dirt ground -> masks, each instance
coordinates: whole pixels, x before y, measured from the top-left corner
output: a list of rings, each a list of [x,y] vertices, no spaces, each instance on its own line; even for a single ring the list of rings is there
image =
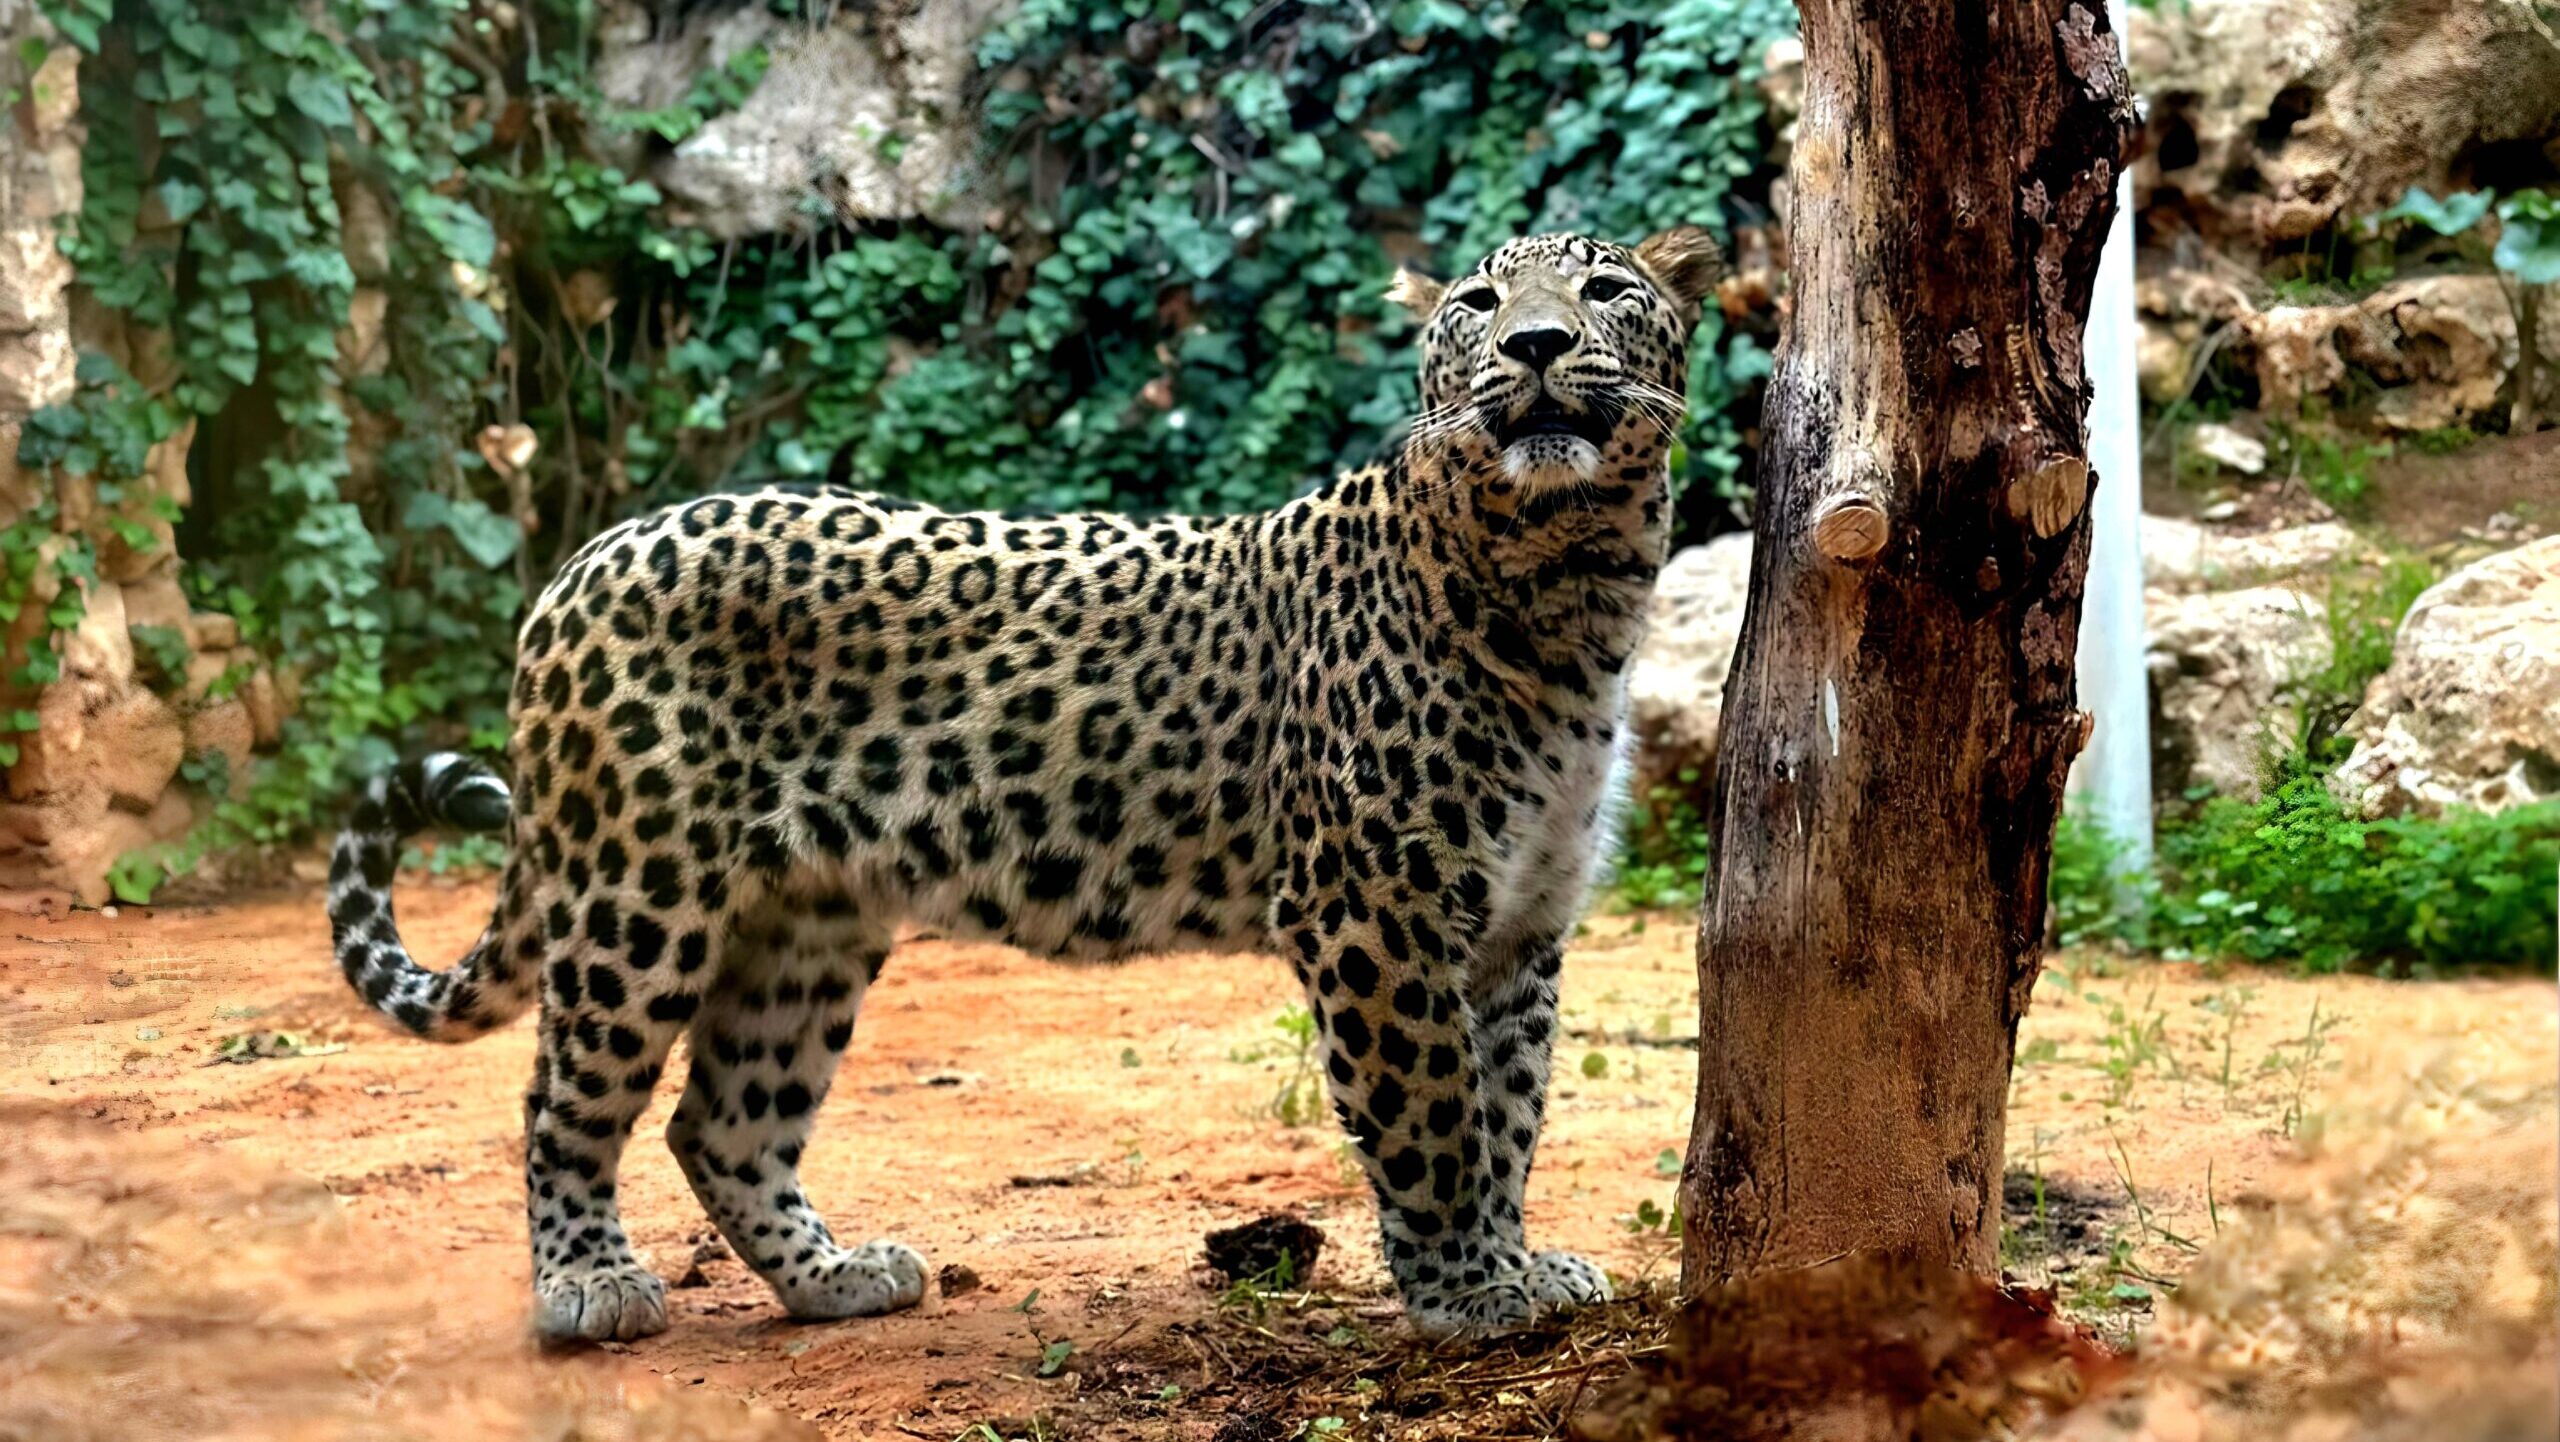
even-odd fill
[[[720,1250],[654,1131],[674,1100],[662,1096],[624,1163],[623,1210],[637,1247],[670,1282],[670,1332],[626,1347],[546,1356],[527,1341],[518,1103],[532,1063],[525,1024],[458,1050],[395,1036],[358,1007],[333,972],[317,896],[297,892],[219,907],[0,922],[0,1438],[297,1437],[1111,1438],[1286,1439],[1370,1427],[1387,1404],[1426,1411],[1436,1398],[1377,1385],[1402,1342],[1373,1249],[1373,1221],[1283,1014],[1293,1001],[1286,971],[1272,960],[1169,957],[1098,969],[1056,967],[992,948],[917,941],[901,949],[870,1000],[803,1173],[846,1239],[891,1235],[924,1249],[943,1281],[917,1313],[821,1325],[789,1322],[743,1265]],[[2439,1034],[2484,1042],[2548,1075],[2560,1034],[2548,979],[2387,982],[2073,955],[2051,965],[2023,1031],[2009,1137],[2009,1268],[2111,1336],[2135,1333],[2199,1244],[2249,1209],[2318,1123],[2339,1060],[2373,1038]],[[1569,958],[1556,1095],[1531,1194],[1532,1237],[1589,1254],[1641,1292],[1676,1270],[1667,1212],[1693,1084],[1695,985],[1686,918],[1597,918]],[[1202,1234],[1276,1210],[1307,1216],[1329,1239],[1308,1295],[1223,1295],[1202,1264]],[[486,883],[405,885],[402,931],[422,958],[458,956],[488,915]],[[1489,1390],[1543,1374],[1534,1360],[1477,1368]]]

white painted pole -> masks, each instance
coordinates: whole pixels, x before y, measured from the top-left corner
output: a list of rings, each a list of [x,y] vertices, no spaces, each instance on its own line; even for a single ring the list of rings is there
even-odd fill
[[[2136,350],[2131,181],[2119,179],[2117,209],[2097,274],[2083,349],[2094,396],[2089,415],[2089,460],[2099,479],[2093,504],[2093,535],[2076,659],[2082,705],[2095,717],[2092,736],[2069,781],[2085,814],[2123,846],[2127,873],[2147,868],[2152,850],[2151,775],[2140,521],[2140,424]],[[2124,0],[2111,0],[2110,20],[2121,41],[2127,22]]]

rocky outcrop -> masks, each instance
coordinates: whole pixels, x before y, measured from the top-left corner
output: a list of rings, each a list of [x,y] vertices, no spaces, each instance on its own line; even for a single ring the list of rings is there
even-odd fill
[[[2560,46],[2532,5],[2481,0],[2193,0],[2132,11],[2127,34],[2129,67],[2145,100],[2149,146],[2132,173],[2150,244],[2175,246],[2182,235],[2250,258],[2299,243],[2333,225],[2383,209],[2414,184],[2437,191],[2490,186],[2502,189],[2548,174],[2560,121]]]
[[[2420,595],[2402,622],[2389,668],[2373,684],[2348,728],[2357,746],[2332,779],[2332,788],[2366,814],[2435,813],[2455,804],[2495,810],[2560,794],[2560,537],[2547,537],[2468,565]]]
[[[660,111],[681,103],[699,79],[761,48],[764,73],[743,103],[703,124],[645,170],[668,200],[671,215],[723,237],[804,232],[824,223],[923,218],[966,224],[978,207],[973,161],[977,138],[970,96],[978,41],[1015,0],[965,0],[829,7],[827,21],[814,25],[777,15],[763,3],[698,7],[680,27],[660,32],[649,7],[629,0],[609,8],[596,67],[598,86],[617,106]],[[635,170],[643,164],[636,148],[625,160]]]
[[[2252,533],[2148,514],[2141,518],[2148,662],[2151,677],[2153,772],[2156,796],[2173,800],[2199,785],[2232,796],[2255,797],[2267,757],[2292,741],[2298,717],[2291,695],[2297,684],[2327,667],[2332,651],[2325,600],[2331,581],[2341,570],[2381,564],[2381,554],[2343,523],[2322,522]]]
[[[1749,580],[1752,537],[1739,531],[1678,552],[1667,564],[1657,584],[1649,632],[1632,665],[1629,677],[1631,724],[1637,740],[1635,795],[1646,796],[1655,785],[1677,785],[1684,770],[1703,778],[1712,774],[1725,683],[1741,628]]]
[[[2183,396],[2216,352],[2255,381],[2259,408],[2270,414],[2294,414],[2308,397],[2336,397],[2346,391],[2351,372],[2374,389],[2368,408],[2373,425],[2387,431],[2413,432],[2502,418],[2520,356],[2516,319],[2501,280],[2493,275],[2439,275],[2394,282],[2359,300],[2325,305],[2280,305],[2258,310],[2233,284],[2191,272],[2172,272],[2146,279],[2136,291],[2144,328],[2140,354],[2142,385],[2155,403],[2168,404]],[[2545,307],[2537,322],[2542,355],[2560,355],[2560,307]]]
[[[72,398],[75,352],[92,348],[112,357],[145,385],[165,385],[176,370],[166,337],[81,302],[54,240],[81,203],[76,50],[53,35],[29,4],[0,0],[0,89],[21,86],[30,101],[0,112],[0,271],[0,528],[35,529],[35,560],[15,622],[0,631],[0,674],[15,674],[38,637],[47,639],[60,666],[53,681],[36,689],[0,685],[0,713],[33,712],[33,732],[0,732],[17,756],[0,776],[0,891],[66,892],[91,903],[109,899],[108,872],[125,855],[186,834],[209,799],[180,773],[189,757],[222,756],[235,788],[246,783],[252,750],[277,741],[290,698],[241,641],[232,616],[192,611],[181,585],[169,516],[190,501],[185,462],[192,426],[157,444],[111,506],[92,477],[28,469],[16,462],[26,416]],[[76,593],[77,624],[55,631],[50,615],[68,586]],[[64,557],[85,549],[91,564],[66,570]]]
[[[2224,795],[2257,796],[2265,763],[2291,740],[2298,716],[2286,693],[2295,681],[2327,665],[2331,649],[2325,605],[2314,596],[2279,583],[2237,590],[2186,594],[2152,591],[2146,601],[2147,656],[2151,685],[2154,794],[2174,798],[2199,785]]]
[[[2341,565],[2378,562],[2381,556],[2349,527],[2335,522],[2322,522],[2258,533],[2239,533],[2179,519],[2146,514],[2142,518],[2143,567],[2147,590],[2172,596],[2300,581],[2298,588],[2316,593],[2323,588],[2320,579]]]

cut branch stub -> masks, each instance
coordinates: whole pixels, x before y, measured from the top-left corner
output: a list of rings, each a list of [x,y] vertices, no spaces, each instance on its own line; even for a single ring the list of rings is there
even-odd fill
[[[1881,507],[1863,497],[1845,496],[1832,498],[1821,505],[1813,521],[1811,531],[1815,549],[1830,560],[1844,564],[1858,564],[1872,559],[1883,550],[1890,536],[1890,521]]]
[[[2066,530],[2078,516],[2087,498],[2089,473],[2086,463],[2077,457],[2063,456],[2047,460],[2035,472],[2012,483],[2007,492],[2007,507],[2012,519],[2027,522],[2038,537],[2046,540]]]

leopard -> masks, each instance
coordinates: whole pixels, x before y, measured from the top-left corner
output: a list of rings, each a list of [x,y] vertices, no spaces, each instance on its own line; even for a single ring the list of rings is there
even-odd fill
[[[336,962],[365,1004],[417,1038],[460,1043],[540,1007],[523,1127],[534,1333],[557,1345],[635,1340],[669,1326],[665,1290],[624,1232],[617,1167],[681,1036],[688,1071],[664,1138],[708,1220],[794,1318],[845,1319],[915,1307],[928,1291],[925,1258],[895,1239],[842,1245],[803,1187],[799,1165],[863,1004],[901,937],[980,938],[1072,963],[1181,952],[1277,955],[1303,987],[1331,1105],[1375,1200],[1380,1253],[1409,1325],[1425,1338],[1489,1337],[1613,1297],[1600,1265],[1527,1243],[1522,1202],[1545,1116],[1563,953],[1606,859],[1628,752],[1626,680],[1674,526],[1670,455],[1685,417],[1689,345],[1724,264],[1712,232],[1684,224],[1630,246],[1572,233],[1513,238],[1454,281],[1399,268],[1389,292],[1416,324],[1418,409],[1375,459],[1262,512],[1184,516],[956,512],[827,483],[746,488],[678,503],[601,531],[550,579],[520,626],[504,768],[447,750],[404,761],[366,783],[334,844],[326,896]],[[465,956],[443,971],[421,966],[400,940],[391,887],[406,838],[434,827],[504,838],[492,917]]]

